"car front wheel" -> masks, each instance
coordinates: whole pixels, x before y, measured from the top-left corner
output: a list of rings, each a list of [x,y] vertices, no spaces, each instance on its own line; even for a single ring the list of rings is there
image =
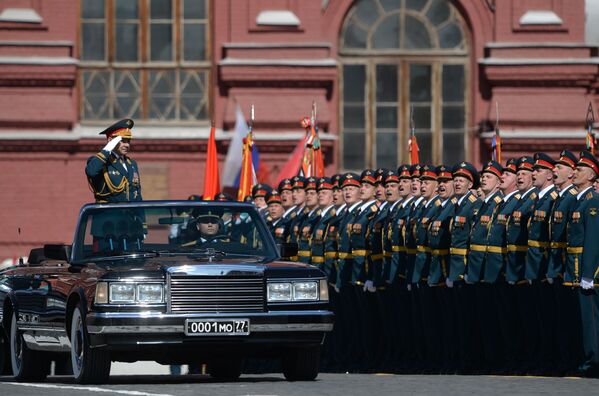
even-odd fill
[[[320,361],[320,347],[311,347],[307,348],[299,348],[288,352],[283,358],[282,364],[283,368],[283,374],[288,381],[311,381],[318,377]]]
[[[74,379],[77,383],[84,384],[95,384],[107,382],[110,372],[111,362],[109,352],[103,349],[94,348],[90,348],[89,339],[82,312],[81,306],[78,304],[75,308],[72,315],[70,332],[71,350],[71,360]]]
[[[18,381],[30,381],[34,382],[43,381],[49,373],[50,361],[42,353],[31,350],[26,345],[22,334],[17,327],[17,315],[14,311],[12,314],[10,332],[10,352],[12,371],[14,379]]]

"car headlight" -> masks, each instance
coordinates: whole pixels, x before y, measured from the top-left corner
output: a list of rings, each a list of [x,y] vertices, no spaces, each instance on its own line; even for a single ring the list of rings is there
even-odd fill
[[[144,303],[159,303],[163,302],[163,289],[162,284],[137,284],[137,302]]]
[[[267,301],[292,301],[292,287],[291,283],[268,283],[267,292]]]
[[[135,284],[131,283],[125,283],[119,282],[117,283],[110,283],[110,296],[109,301],[112,303],[135,303]]]
[[[297,282],[293,284],[293,291],[294,289],[293,298],[296,301],[313,301],[318,300],[319,296],[318,287],[318,283],[314,281],[307,281],[305,282]]]

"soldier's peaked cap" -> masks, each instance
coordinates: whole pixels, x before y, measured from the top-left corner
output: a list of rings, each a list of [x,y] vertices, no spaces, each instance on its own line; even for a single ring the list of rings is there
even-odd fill
[[[517,161],[515,158],[511,158],[506,161],[506,164],[503,170],[505,171],[503,172],[509,172],[515,174],[517,173]]]
[[[376,176],[374,171],[370,169],[365,169],[361,174],[360,179],[361,183],[365,183],[373,185],[375,185],[376,181]]]
[[[410,174],[411,178],[419,178],[421,174],[422,168],[423,167],[419,164],[415,164],[410,166]]]
[[[272,189],[269,185],[260,183],[255,185],[252,189],[252,197],[255,198],[261,197],[265,197],[268,192],[272,191]]]
[[[360,176],[355,173],[351,172],[349,172],[342,175],[340,182],[340,187],[351,186],[360,187],[361,183],[360,180]]]
[[[528,156],[523,156],[518,159],[517,165],[517,169],[518,171],[523,170],[532,171],[533,169],[534,164],[534,160],[532,157]]]
[[[292,190],[292,183],[291,179],[287,178],[285,178],[279,182],[278,189],[278,191]]]
[[[383,184],[392,183],[398,183],[399,181],[399,176],[396,171],[391,170],[387,170],[382,179]]]
[[[469,180],[473,183],[473,188],[478,188],[480,181],[479,173],[474,165],[468,162],[463,161],[455,166],[453,172],[453,177],[460,176],[464,177]]]
[[[305,189],[306,191],[311,190],[316,190],[317,188],[317,178],[313,177],[308,177],[306,180]]]
[[[273,190],[267,193],[265,198],[267,205],[276,203],[281,204],[282,202],[281,196],[279,194],[277,190]]]
[[[598,177],[599,175],[599,160],[591,153],[587,151],[582,151],[580,154],[580,158],[577,164],[577,166],[582,166],[591,168]]]
[[[440,165],[436,167],[437,179],[439,181],[447,181],[452,180],[452,173],[448,167],[444,165]]]
[[[568,166],[574,169],[578,160],[575,155],[575,154],[570,151],[566,150],[563,150],[560,154],[559,158],[556,162],[556,164],[562,164]]]
[[[398,168],[397,172],[400,180],[401,179],[409,179],[411,178],[410,167],[409,165],[402,165]]]
[[[305,178],[302,176],[296,175],[298,176],[295,176],[291,179],[292,189],[303,189],[305,186]]]
[[[437,174],[435,170],[432,166],[426,165],[425,164],[422,168],[422,172],[420,178],[422,180],[437,180]]]
[[[503,166],[496,161],[492,160],[490,161],[489,161],[484,165],[481,173],[489,173],[493,174],[499,178],[501,178],[503,171]]]
[[[330,178],[326,177],[322,177],[317,180],[316,188],[318,191],[325,190],[332,190],[333,188],[333,183]]]
[[[116,136],[120,136],[124,139],[131,139],[132,137],[131,129],[134,125],[134,121],[131,119],[123,119],[113,124],[98,134],[105,135],[109,139]]]
[[[542,168],[546,169],[553,170],[555,166],[555,161],[549,156],[545,153],[539,152],[541,153],[535,153],[534,156],[534,163],[533,168],[537,169],[538,168]]]

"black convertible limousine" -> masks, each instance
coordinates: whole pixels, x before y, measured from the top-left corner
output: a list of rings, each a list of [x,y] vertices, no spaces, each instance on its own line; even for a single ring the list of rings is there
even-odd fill
[[[321,345],[326,333],[333,329],[333,315],[329,308],[328,290],[324,273],[315,267],[279,260],[295,254],[297,246],[289,244],[277,246],[264,221],[252,205],[239,203],[176,201],[147,201],[127,204],[89,204],[81,209],[72,245],[46,245],[31,252],[28,263],[0,271],[0,353],[17,381],[43,381],[49,373],[50,360],[70,360],[75,381],[79,383],[101,383],[108,380],[112,361],[152,360],[164,364],[206,363],[210,374],[217,379],[235,379],[241,374],[244,359],[250,357],[281,359],[282,372],[288,380],[313,380],[318,376]]]

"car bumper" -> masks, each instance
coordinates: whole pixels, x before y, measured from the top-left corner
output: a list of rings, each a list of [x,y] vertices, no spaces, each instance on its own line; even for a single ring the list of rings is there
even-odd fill
[[[314,310],[310,311],[273,311],[262,313],[240,314],[170,314],[146,312],[132,313],[115,313],[97,312],[89,313],[86,318],[91,347],[106,347],[123,350],[144,346],[159,345],[185,345],[193,347],[195,345],[276,345],[283,346],[287,345],[318,344],[322,342],[325,333],[333,329],[334,313],[324,310]],[[185,335],[186,319],[242,319],[250,319],[249,335]]]

